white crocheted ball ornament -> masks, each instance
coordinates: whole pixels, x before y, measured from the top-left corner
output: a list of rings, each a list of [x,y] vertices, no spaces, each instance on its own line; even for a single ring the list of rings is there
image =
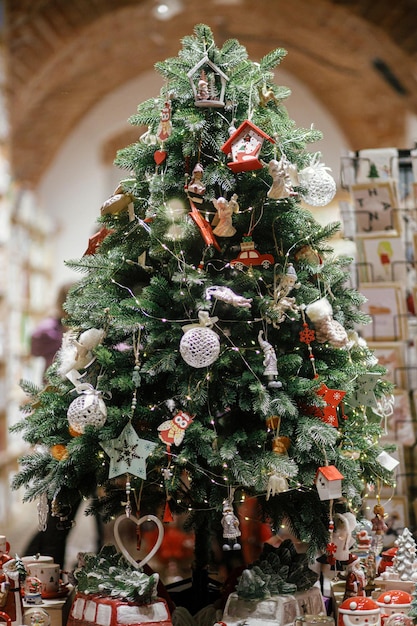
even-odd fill
[[[103,426],[107,417],[107,409],[104,402],[97,393],[84,393],[74,399],[68,408],[67,415],[70,430],[73,434],[78,435],[83,434],[87,426],[91,426],[98,428]]]
[[[328,172],[329,168],[325,167],[323,163],[314,163],[309,166],[300,172],[300,184],[307,189],[301,194],[304,201],[311,206],[325,206],[333,199],[336,193],[336,184],[334,179]]]
[[[187,331],[183,336],[180,343],[180,352],[182,357],[187,364],[195,368],[202,368],[210,365],[218,358],[220,351],[220,341],[218,336],[214,331],[209,328],[200,326],[193,328]]]

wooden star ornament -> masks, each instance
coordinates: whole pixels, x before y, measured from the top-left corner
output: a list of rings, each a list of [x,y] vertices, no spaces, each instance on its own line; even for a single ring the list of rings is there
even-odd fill
[[[109,479],[113,478],[122,474],[128,473],[146,480],[146,459],[151,454],[158,444],[144,439],[140,439],[132,425],[129,421],[118,437],[100,445],[110,458]]]
[[[363,406],[367,406],[373,408],[378,408],[378,403],[374,391],[377,383],[380,378],[380,374],[372,372],[368,372],[357,377],[356,382],[356,390],[349,399],[349,404],[354,407]]]

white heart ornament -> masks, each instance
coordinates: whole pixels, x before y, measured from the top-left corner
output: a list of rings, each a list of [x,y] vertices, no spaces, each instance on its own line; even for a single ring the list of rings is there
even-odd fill
[[[164,534],[164,528],[160,519],[153,515],[146,515],[138,519],[134,516],[121,515],[116,520],[114,526],[114,535],[117,547],[127,560],[136,568],[140,568],[151,560],[158,550],[162,542]],[[119,524],[125,519],[131,520],[139,528],[143,523],[151,521],[154,522],[158,529],[158,537],[156,543],[148,554],[139,562],[135,561],[123,544],[119,531]]]

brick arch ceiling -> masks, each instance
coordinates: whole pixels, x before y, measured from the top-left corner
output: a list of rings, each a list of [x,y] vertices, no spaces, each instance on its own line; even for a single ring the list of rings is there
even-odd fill
[[[33,185],[37,184],[65,139],[82,117],[102,98],[127,81],[152,68],[155,62],[177,54],[181,37],[191,33],[195,24],[201,22],[209,24],[219,45],[232,36],[238,38],[254,60],[276,47],[284,47],[289,52],[282,66],[307,85],[342,129],[352,149],[394,145],[404,149],[404,120],[407,112],[417,113],[417,0],[313,0],[208,0],[204,3],[182,0],[183,11],[170,20],[160,21],[151,14],[156,0],[6,0],[5,44],[7,69],[6,84],[10,124],[10,155],[15,179]],[[275,75],[279,83],[279,68]]]

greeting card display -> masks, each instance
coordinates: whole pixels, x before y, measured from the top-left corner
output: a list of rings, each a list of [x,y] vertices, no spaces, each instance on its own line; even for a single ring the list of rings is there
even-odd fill
[[[390,236],[362,236],[358,237],[356,242],[359,256],[359,278],[361,282],[397,282],[406,283],[408,271],[408,265],[406,257],[404,243],[400,236]]]
[[[366,297],[367,301],[362,305],[361,309],[371,317],[372,323],[361,327],[361,333],[364,338],[375,341],[395,341],[405,339],[407,335],[407,316],[405,306],[406,298],[401,284],[392,282],[394,283],[363,283],[361,286],[361,293]]]
[[[399,226],[398,211],[396,208],[396,199],[394,187],[391,182],[370,182],[368,183],[358,184],[352,185],[350,189],[354,206],[357,233],[385,232],[390,231],[399,232]]]

